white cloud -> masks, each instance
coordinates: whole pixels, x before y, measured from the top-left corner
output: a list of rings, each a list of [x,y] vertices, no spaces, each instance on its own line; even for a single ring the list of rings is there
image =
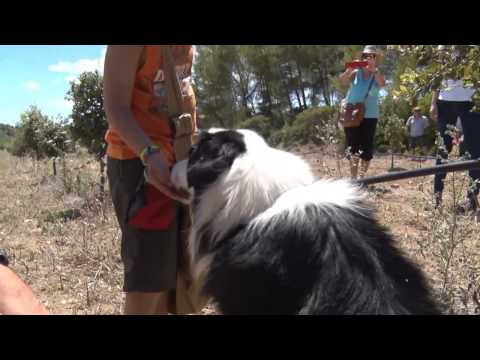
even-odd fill
[[[101,51],[100,57],[95,59],[81,59],[71,62],[64,61],[60,61],[54,64],[48,66],[48,70],[52,72],[63,73],[69,74],[69,76],[78,75],[86,71],[93,71],[97,70],[101,73],[103,73],[103,69],[106,51],[106,47],[103,47]]]
[[[52,72],[67,73],[74,73],[79,74],[85,71],[91,71],[98,70],[98,60],[85,59],[81,59],[74,62],[67,62],[61,61],[48,67],[48,70]]]
[[[69,83],[73,81],[74,82],[78,82],[78,78],[77,75],[69,75],[65,77],[65,81],[68,83]]]
[[[40,85],[39,83],[35,81],[30,80],[25,82],[22,85],[23,88],[28,91],[36,91],[40,90]]]

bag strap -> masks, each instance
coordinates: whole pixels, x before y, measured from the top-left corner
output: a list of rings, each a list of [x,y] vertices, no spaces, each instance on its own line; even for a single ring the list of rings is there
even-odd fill
[[[163,45],[162,48],[164,70],[166,87],[167,87],[167,104],[169,117],[174,117],[179,116],[184,113],[184,108],[183,98],[175,68],[175,63],[171,49],[170,45]]]
[[[368,97],[372,87],[375,79],[375,75],[373,75],[371,81],[370,81],[368,89],[366,94],[364,98],[364,102],[366,101]],[[342,107],[342,102],[340,102],[340,109],[342,109],[343,105]],[[346,96],[345,99],[347,98]]]
[[[167,93],[167,110],[174,136],[174,150],[177,161],[187,158],[192,144],[194,132],[194,126],[192,122],[192,116],[185,110],[182,92],[181,92],[179,80],[176,72],[174,59],[172,54],[171,47],[167,45],[163,45],[161,49],[163,54],[163,68],[165,76],[165,82]]]
[[[371,89],[375,80],[375,74],[372,74],[372,78],[369,85],[367,92],[364,99],[364,103],[366,101],[369,95]]]

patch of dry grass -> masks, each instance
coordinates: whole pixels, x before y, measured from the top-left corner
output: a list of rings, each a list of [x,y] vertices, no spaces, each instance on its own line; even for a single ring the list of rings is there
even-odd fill
[[[51,161],[36,162],[30,159],[16,159],[3,152],[0,163],[7,166],[0,167],[0,196],[3,200],[3,206],[0,212],[0,245],[9,251],[13,269],[18,272],[39,296],[45,305],[54,313],[67,314],[117,314],[121,312],[122,303],[121,280],[121,263],[119,255],[119,230],[109,202],[104,206],[98,202],[97,170],[96,163],[85,153],[70,155],[66,158],[67,181],[75,182],[70,191],[66,189],[69,185],[61,175],[53,176]],[[75,214],[76,218],[71,221],[69,214]]]

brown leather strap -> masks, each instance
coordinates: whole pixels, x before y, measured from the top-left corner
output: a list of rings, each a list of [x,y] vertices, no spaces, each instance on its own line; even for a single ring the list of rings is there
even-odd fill
[[[184,108],[184,104],[179,82],[175,68],[175,63],[170,46],[166,45],[162,47],[162,49],[164,60],[164,65],[165,81],[167,89],[167,102],[169,116],[174,133],[174,148],[176,160],[179,161],[185,159],[188,155],[189,150],[192,144],[192,136],[194,131],[192,118]]]
[[[164,66],[165,81],[167,89],[168,109],[169,117],[177,117],[184,113],[183,104],[183,98],[180,87],[175,68],[175,63],[170,46],[166,45],[162,45],[162,50]]]
[[[201,284],[193,279],[192,276],[187,247],[189,234],[191,230],[192,220],[191,208],[188,206],[181,205],[179,217],[178,261],[177,280],[177,286],[175,291],[169,291],[169,306],[170,312],[178,314],[193,313],[200,311],[205,305],[207,300],[200,296],[200,292]],[[175,64],[170,47],[166,45],[162,47],[164,62],[165,83],[167,90],[167,102],[169,119],[174,131],[174,148],[176,160],[179,161],[188,157],[188,153],[192,144],[193,126],[192,116],[188,113],[184,107],[183,96],[180,87],[176,72]]]

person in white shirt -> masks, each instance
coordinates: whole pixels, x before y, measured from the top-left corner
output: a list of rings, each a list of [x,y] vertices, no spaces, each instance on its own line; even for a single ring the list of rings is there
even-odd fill
[[[472,158],[480,158],[480,113],[471,111],[474,105],[472,101],[472,97],[476,90],[471,87],[464,86],[464,82],[461,80],[448,79],[442,83],[441,90],[433,93],[431,107],[430,111],[431,119],[437,122],[437,129],[443,139],[444,147],[440,146],[437,155],[437,165],[448,159],[448,156],[452,149],[452,138],[448,131],[448,125],[455,126],[458,118],[460,118],[465,144],[465,150],[470,154]],[[476,170],[470,170],[469,174],[472,180],[472,184],[467,194],[467,204],[463,211],[475,211],[477,208],[477,197],[479,190],[478,183],[474,180],[480,180],[480,171]],[[434,180],[435,206],[438,207],[442,200],[442,194],[444,187],[444,180],[447,174],[436,174]]]
[[[425,129],[429,126],[429,121],[427,117],[422,115],[420,106],[413,109],[413,114],[407,121],[406,125],[408,132],[409,136],[409,140],[410,150],[415,151],[416,147],[420,147],[424,146]]]

